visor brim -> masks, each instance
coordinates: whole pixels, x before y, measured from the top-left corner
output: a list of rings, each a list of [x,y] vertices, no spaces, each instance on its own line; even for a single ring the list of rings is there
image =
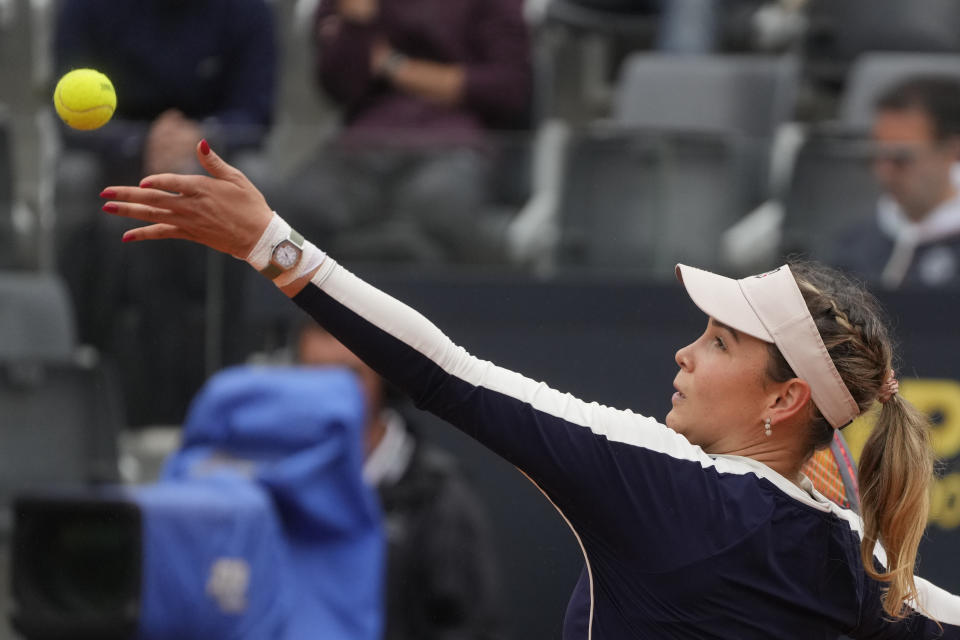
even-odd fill
[[[762,323],[745,296],[738,281],[733,279],[678,263],[675,270],[677,278],[684,286],[693,303],[709,316],[732,328],[766,342],[773,343],[774,339]]]

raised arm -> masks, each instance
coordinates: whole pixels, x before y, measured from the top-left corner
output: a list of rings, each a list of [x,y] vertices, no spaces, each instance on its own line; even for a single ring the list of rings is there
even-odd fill
[[[473,437],[522,470],[550,497],[573,524],[585,531],[597,527],[620,541],[605,540],[607,546],[621,544],[626,552],[638,547],[638,538],[650,534],[650,543],[661,547],[666,530],[701,531],[699,527],[675,527],[678,519],[704,520],[717,513],[736,512],[734,505],[723,506],[725,498],[714,468],[725,463],[712,460],[678,434],[649,418],[583,401],[466,353],[419,313],[363,281],[317,250],[322,260],[282,290],[378,372],[411,396],[420,407],[431,411]],[[126,233],[124,241],[175,238],[191,240],[237,257],[250,257],[265,231],[277,221],[261,194],[244,177],[201,143],[197,157],[213,177],[166,174],[148,177],[139,187],[109,187],[103,195],[113,200],[105,206],[108,212],[153,223]],[[633,529],[617,526],[625,513],[645,513],[644,526]],[[700,535],[672,548],[695,549],[704,546]],[[733,519],[748,528],[750,515]]]

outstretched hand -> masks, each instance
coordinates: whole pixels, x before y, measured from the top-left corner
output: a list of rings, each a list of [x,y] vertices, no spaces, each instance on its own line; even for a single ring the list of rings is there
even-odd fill
[[[144,178],[137,187],[125,186],[108,186],[100,195],[110,200],[102,209],[113,215],[140,220],[151,224],[126,231],[123,242],[163,239],[183,239],[193,241],[242,259],[248,256],[268,224],[273,214],[262,194],[240,171],[228,164],[210,148],[205,139],[197,145],[196,154],[200,163],[210,176],[162,173]]]

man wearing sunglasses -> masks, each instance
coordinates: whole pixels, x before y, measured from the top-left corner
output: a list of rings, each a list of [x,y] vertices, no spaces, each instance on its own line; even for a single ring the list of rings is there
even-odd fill
[[[877,100],[872,132],[875,147],[872,159],[873,172],[883,192],[873,218],[855,227],[843,241],[834,261],[837,266],[891,289],[923,287],[960,287],[960,121],[960,77],[937,75],[913,76],[888,90]]]

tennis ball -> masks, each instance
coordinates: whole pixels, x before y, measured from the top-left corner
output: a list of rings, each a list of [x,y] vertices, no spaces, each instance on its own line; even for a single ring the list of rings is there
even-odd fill
[[[88,130],[99,128],[108,122],[112,116],[116,107],[116,96],[114,88],[109,78],[96,70],[84,68],[73,70],[65,74],[57,83],[54,94],[54,105],[59,116],[67,125],[75,129]]]

